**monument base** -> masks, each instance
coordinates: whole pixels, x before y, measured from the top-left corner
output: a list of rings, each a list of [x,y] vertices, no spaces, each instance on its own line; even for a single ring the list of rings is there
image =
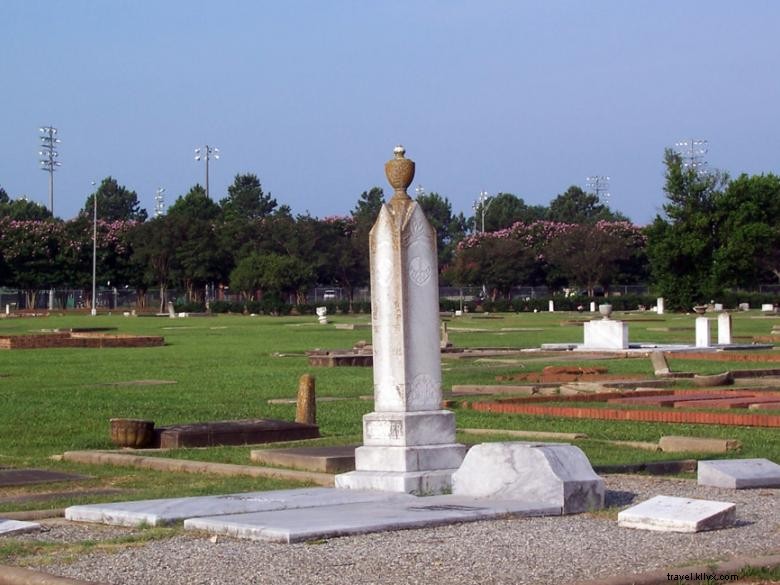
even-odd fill
[[[600,320],[594,320],[584,323],[584,342],[583,347],[590,349],[628,349],[629,345],[628,332],[628,324],[621,321],[609,319],[604,319]]]
[[[355,471],[335,476],[335,487],[342,489],[365,490],[378,490],[390,492],[403,492],[420,496],[429,495],[436,495],[450,492],[452,487],[452,475],[456,472],[457,468],[445,469],[410,472],[382,471]]]

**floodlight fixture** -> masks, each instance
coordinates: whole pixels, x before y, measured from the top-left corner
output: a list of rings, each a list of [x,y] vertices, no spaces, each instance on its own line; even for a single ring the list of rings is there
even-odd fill
[[[481,214],[481,232],[485,233],[485,215],[490,205],[494,200],[485,189],[479,193],[478,199],[474,202],[473,207],[474,211]]]
[[[599,176],[595,175],[586,177],[586,187],[588,191],[597,197],[602,204],[608,204],[610,196],[609,188],[610,176]]]
[[[211,158],[218,159],[220,158],[219,153],[220,152],[218,148],[206,145],[204,147],[195,149],[195,155],[194,160],[199,161],[203,160],[205,163],[205,189],[207,197],[209,196],[209,162]]]
[[[684,168],[693,170],[698,174],[707,174],[707,162],[704,157],[708,152],[708,140],[704,139],[686,139],[675,143],[675,150],[681,156]]]
[[[54,195],[54,183],[53,176],[54,172],[61,164],[57,159],[59,154],[55,146],[61,142],[60,138],[56,138],[57,129],[50,125],[39,128],[41,145],[40,146],[41,150],[39,152],[41,169],[49,173],[49,211],[54,215],[53,201]]]

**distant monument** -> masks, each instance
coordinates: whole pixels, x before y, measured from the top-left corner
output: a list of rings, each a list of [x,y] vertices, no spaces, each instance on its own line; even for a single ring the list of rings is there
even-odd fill
[[[356,471],[336,476],[337,488],[372,489],[421,494],[432,494],[450,491],[452,475],[462,463],[466,448],[455,443],[455,421],[453,412],[442,410],[436,234],[418,205],[406,192],[414,177],[415,163],[404,157],[405,149],[399,146],[394,149],[394,158],[385,164],[386,175],[395,192],[390,201],[383,206],[369,236],[373,341],[374,411],[363,418],[364,445],[355,451]]]
[[[594,320],[584,323],[584,342],[583,347],[589,349],[626,349],[629,347],[628,328],[628,324],[618,320],[611,319],[612,309],[612,304],[600,304],[599,311],[602,316],[601,320]]]

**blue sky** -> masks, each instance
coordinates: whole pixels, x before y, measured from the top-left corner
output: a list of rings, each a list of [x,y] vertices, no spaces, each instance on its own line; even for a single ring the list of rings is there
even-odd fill
[[[777,41],[780,2],[703,0],[536,0],[296,1],[4,0],[0,4],[0,97],[0,185],[13,197],[24,194],[41,203],[48,202],[48,178],[38,167],[38,127],[50,124],[59,129],[61,167],[55,175],[55,213],[65,219],[75,215],[91,191],[91,181],[110,175],[137,192],[144,208],[153,211],[155,189],[165,186],[166,204],[204,180],[204,166],[193,159],[193,149],[206,144],[220,147],[222,158],[210,164],[210,195],[219,200],[237,173],[256,172],[267,191],[297,212],[322,216],[349,213],[362,191],[379,184],[389,193],[382,166],[399,142],[417,164],[416,183],[450,198],[456,211],[469,212],[480,190],[512,192],[531,204],[545,204],[572,184],[584,186],[587,175],[610,175],[611,206],[641,225],[650,221],[663,203],[663,149],[684,138],[709,140],[708,164],[734,174],[780,172],[780,52]]]

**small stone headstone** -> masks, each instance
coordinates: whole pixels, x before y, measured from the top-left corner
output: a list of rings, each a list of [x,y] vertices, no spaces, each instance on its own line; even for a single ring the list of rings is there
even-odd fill
[[[718,314],[717,325],[718,344],[725,345],[729,345],[732,341],[732,337],[731,333],[732,327],[731,315],[727,313]]]
[[[652,364],[654,369],[654,375],[659,376],[665,376],[670,374],[670,369],[667,361],[662,351],[653,351],[650,355]]]
[[[706,461],[700,461],[698,465],[698,484],[703,485],[729,489],[764,488],[780,487],[780,465],[766,459],[759,458],[755,459],[714,460]]]
[[[309,424],[316,424],[316,409],[315,386],[315,378],[309,374],[305,374],[300,377],[297,397],[296,414],[295,422]]]
[[[738,306],[739,310],[742,311],[746,311],[750,310],[750,306],[749,303],[740,303]]]
[[[171,318],[176,318],[176,315],[177,316],[175,311],[173,302],[169,301],[167,304],[168,311],[170,319]]]
[[[706,317],[697,317],[695,321],[695,328],[696,338],[695,343],[696,347],[711,347],[711,340],[709,323],[709,319]]]
[[[618,525],[622,527],[668,532],[684,532],[688,533],[719,529],[727,527],[734,523],[736,516],[736,503],[724,502],[665,496],[660,495],[618,513]]]

